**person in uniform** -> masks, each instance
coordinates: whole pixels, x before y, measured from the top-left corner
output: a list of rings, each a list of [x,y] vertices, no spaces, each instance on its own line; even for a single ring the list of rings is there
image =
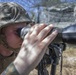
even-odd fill
[[[25,9],[18,4],[13,2],[3,2],[5,3],[0,3],[0,74],[3,75],[27,75],[37,66],[44,55],[46,51],[47,46],[53,41],[57,34],[58,33],[57,30],[53,31],[52,33],[47,36],[48,33],[52,30],[53,26],[54,25],[48,25],[48,26],[45,24],[34,24],[33,27],[31,24],[32,22],[30,18]],[[32,26],[27,34],[24,37],[24,39],[22,39],[18,36],[17,29],[22,28],[27,26],[29,26],[27,25]]]

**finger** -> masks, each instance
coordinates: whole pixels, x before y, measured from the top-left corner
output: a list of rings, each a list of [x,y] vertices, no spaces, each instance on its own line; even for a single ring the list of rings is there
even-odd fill
[[[34,26],[32,26],[28,33],[31,34],[35,28],[35,24]]]
[[[53,25],[50,25],[46,27],[38,34],[38,39],[41,41],[42,40],[46,37],[53,27]]]
[[[35,38],[35,36],[37,36],[42,29],[46,27],[46,25],[44,24],[37,25],[39,24],[35,25],[35,27],[33,31],[30,36],[31,38]]]
[[[43,40],[42,41],[40,45],[42,46],[40,47],[46,47],[54,40],[58,33],[58,31],[56,30],[54,31],[48,36]]]
[[[33,31],[35,27],[35,26],[36,25],[32,26],[28,33],[25,35],[25,39],[30,37],[29,36],[29,34],[30,36]]]

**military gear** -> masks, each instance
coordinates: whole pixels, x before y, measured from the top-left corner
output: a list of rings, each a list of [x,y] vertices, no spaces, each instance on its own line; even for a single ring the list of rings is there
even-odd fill
[[[3,3],[0,3],[0,28],[5,26],[9,24],[11,24],[23,22],[31,22],[31,18],[30,20],[29,16],[24,8],[17,4],[13,2],[7,2]]]
[[[12,2],[4,2],[4,3],[0,3],[0,29],[11,24],[15,25],[15,23],[22,23],[22,22],[25,22],[28,23],[32,21],[30,19],[25,9],[22,8],[21,6],[15,3]],[[1,73],[4,74],[5,71],[6,71],[5,69],[7,68],[8,65],[16,58],[16,53],[14,53],[11,56],[5,57],[4,56],[0,55],[0,75]],[[6,42],[6,40],[5,40],[5,35],[4,35],[0,33],[0,44],[3,44],[7,49],[9,48],[11,50],[11,49],[15,51],[15,50],[18,50],[19,51],[19,48],[18,49],[14,49],[8,46],[7,42]],[[15,69],[13,65],[13,70]],[[16,74],[16,75],[19,75],[19,74]],[[15,75],[14,73],[13,75]],[[9,66],[10,67],[10,66]],[[4,70],[5,70],[5,71]],[[4,72],[3,72],[4,71]],[[10,72],[10,71],[9,71]],[[3,72],[3,73],[2,72]],[[16,72],[17,73],[17,72]],[[6,74],[5,74],[6,75]]]
[[[0,29],[4,27],[12,24],[15,25],[15,23],[20,23],[24,22],[28,23],[32,22],[29,16],[24,8],[17,4],[13,2],[3,2],[1,3],[0,4]],[[19,48],[18,48],[14,50],[15,49],[10,47],[9,47],[5,39],[5,37],[3,34],[2,36],[0,32],[0,43],[2,43],[5,47],[10,49],[11,50],[15,51],[16,50],[17,51],[18,50],[19,52]]]
[[[2,75],[20,75],[16,69],[13,63],[11,63],[5,70],[5,71],[0,74]]]
[[[11,62],[14,61],[15,57],[16,59],[17,53],[12,52],[14,53],[13,54],[9,56],[5,57],[5,56],[0,55],[0,74],[4,71]]]

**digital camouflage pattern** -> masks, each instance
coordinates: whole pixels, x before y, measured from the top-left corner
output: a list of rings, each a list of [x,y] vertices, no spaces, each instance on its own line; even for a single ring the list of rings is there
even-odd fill
[[[15,53],[14,52],[11,56],[5,57],[1,55],[0,56],[0,74],[4,71],[11,62],[16,58],[17,54]]]
[[[57,26],[59,27],[63,26],[63,27],[76,23],[76,4],[72,3],[71,4],[65,3],[58,5],[55,6],[55,5],[51,7],[47,8],[43,8],[45,9],[41,12],[40,19],[40,23],[48,23],[48,24],[52,23]],[[31,21],[26,11],[20,6],[14,3],[10,2],[11,3],[0,3],[0,28],[1,28],[7,25],[12,23],[27,22],[31,22]],[[13,55],[9,57],[4,57],[0,55],[0,75],[2,72],[2,75],[19,75],[13,64],[9,65],[15,58],[17,56]]]
[[[13,63],[12,63],[4,70],[6,71],[2,72],[2,74],[0,75],[20,75],[16,69]]]
[[[29,16],[24,8],[17,4],[13,2],[6,2],[2,3],[1,1],[0,6],[0,28],[7,25],[13,23],[11,24],[15,23],[26,22],[31,22],[31,18],[30,20]]]
[[[8,25],[13,24],[14,25],[15,23],[28,22],[26,23],[31,22],[31,19],[29,17],[29,16],[24,8],[17,4],[13,2],[1,2],[0,5],[0,30],[3,26],[4,27]],[[1,55],[0,56],[0,74],[3,75],[19,75],[16,70],[13,64],[9,65],[16,57],[17,54],[15,53],[14,52],[11,56],[5,57]],[[7,42],[4,40],[3,39],[4,39],[6,39],[1,37],[2,36],[0,35],[0,44],[6,45],[6,44],[3,44]],[[7,47],[8,48],[10,49],[8,46],[7,44]],[[2,40],[4,41],[1,41],[1,38],[2,38]]]
[[[20,23],[24,22],[28,23],[32,22],[28,14],[24,8],[17,4],[13,2],[0,2],[0,31],[1,29],[1,28],[12,24],[15,25],[15,23]],[[17,50],[19,51],[19,49],[15,49],[15,50],[9,46],[8,45],[5,39],[5,36],[1,35],[0,36],[0,43],[3,44],[7,49],[8,47],[10,51],[11,50],[16,51],[14,50],[18,51]],[[0,32],[0,34],[1,34],[1,33]]]

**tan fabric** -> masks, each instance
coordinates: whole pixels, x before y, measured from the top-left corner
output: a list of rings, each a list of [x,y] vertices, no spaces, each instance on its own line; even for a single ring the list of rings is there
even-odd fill
[[[3,75],[20,75],[18,71],[16,69],[14,64],[12,63],[0,74]]]
[[[19,23],[24,22],[31,22],[31,20],[28,14],[24,8],[17,4],[13,2],[0,2],[0,28],[4,27],[9,24]]]
[[[5,56],[0,55],[0,74],[4,71],[9,64],[15,59],[17,54],[13,53],[15,54],[12,54],[12,55],[8,57],[3,57]]]

